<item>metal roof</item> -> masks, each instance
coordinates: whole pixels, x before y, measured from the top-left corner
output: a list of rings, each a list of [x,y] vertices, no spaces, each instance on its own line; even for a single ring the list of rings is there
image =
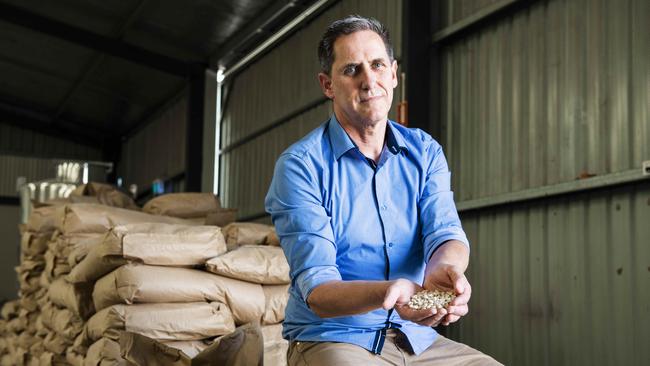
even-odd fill
[[[311,4],[313,0],[294,1],[282,0],[194,0],[181,2],[169,0],[113,1],[85,0],[62,0],[54,2],[34,0],[0,0],[0,123],[13,124],[92,145],[101,144],[127,135],[140,126],[162,106],[185,90],[189,77],[201,72],[217,59],[220,65],[231,63]]]

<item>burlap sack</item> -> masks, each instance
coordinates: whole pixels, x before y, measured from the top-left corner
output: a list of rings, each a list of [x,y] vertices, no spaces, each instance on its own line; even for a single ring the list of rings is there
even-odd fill
[[[260,321],[265,311],[265,294],[262,290],[262,286],[255,284],[215,275],[211,273],[194,269],[154,266],[134,264],[127,264],[117,269],[96,282],[93,293],[93,299],[96,309],[100,310],[113,304],[154,303],[176,303],[185,302],[214,301],[224,303],[231,309],[236,324],[242,324],[254,321]]]
[[[65,206],[46,206],[34,209],[30,215],[26,224],[27,231],[43,233],[52,232],[62,226],[65,212]]]
[[[6,328],[7,332],[17,334],[25,330],[27,326],[27,320],[23,318],[17,318],[19,317],[9,320],[6,324]]]
[[[67,260],[68,259],[57,257],[52,250],[47,250],[44,256],[45,262],[45,266],[44,271],[47,275],[50,280],[52,280],[68,273],[71,271],[71,268]]]
[[[229,333],[234,331],[235,327],[231,312],[224,304],[215,302],[211,303],[198,302],[194,303],[141,304],[133,305],[114,305],[97,312],[87,323],[84,331],[85,339],[95,341],[102,337],[117,340],[121,331],[126,331],[140,334],[159,340],[199,340]]]
[[[200,217],[196,218],[185,218],[184,220],[188,221],[196,225],[206,225],[206,218],[204,217]],[[214,226],[213,224],[212,226]]]
[[[281,248],[270,246],[246,245],[222,255],[211,259],[206,262],[206,268],[211,272],[228,277],[261,284],[273,285],[290,283],[288,263]]]
[[[89,234],[59,235],[50,242],[49,249],[54,253],[56,257],[67,263],[70,267],[74,267],[81,259],[83,259],[92,247],[99,245],[103,240],[104,235],[106,234],[93,233]],[[71,262],[70,257],[74,253],[73,259]]]
[[[234,208],[221,208],[221,209],[208,213],[205,219],[205,225],[213,225],[221,227],[224,227],[229,224],[235,222],[237,218],[237,214],[238,210]]]
[[[242,245],[262,245],[266,243],[266,237],[270,234],[274,227],[272,226],[257,223],[243,222],[234,222],[229,224],[223,228],[224,235],[229,249],[233,249]]]
[[[130,210],[102,205],[88,204],[73,204],[65,206],[65,215],[62,224],[58,227],[64,234],[68,235],[82,233],[103,233],[116,226],[137,223],[161,223],[183,225],[193,225],[189,222],[181,219],[163,216],[158,216]]]
[[[22,348],[27,349],[28,349],[33,345],[39,341],[39,338],[34,335],[36,334],[26,331],[24,331],[18,336],[17,341],[17,345]]]
[[[125,332],[120,338],[120,345],[122,356],[134,365],[183,366],[215,366],[219,365],[238,366],[251,366],[262,365],[263,359],[263,338],[258,324],[248,324],[238,328],[232,333],[219,338],[215,342],[193,358],[174,348],[142,335]]]
[[[153,198],[143,206],[143,211],[150,214],[171,216],[181,218],[190,218],[205,217],[210,212],[218,210],[220,207],[219,199],[210,193],[170,193]]]
[[[54,304],[68,309],[78,316],[83,319],[88,319],[95,311],[92,299],[92,295],[93,283],[78,283],[74,284],[68,283],[64,278],[60,278],[53,281],[49,287],[48,294],[50,301]]]
[[[73,346],[70,346],[66,351],[65,358],[69,365],[76,366],[84,366],[85,354],[77,353]]]
[[[286,358],[288,346],[288,341],[282,338],[282,324],[271,325],[263,326],[261,330],[264,340],[264,366],[283,366],[287,365],[287,358]]]
[[[265,311],[262,320],[262,324],[274,324],[282,322],[285,317],[285,311],[289,296],[288,291],[289,285],[264,285],[263,290],[265,297]]]
[[[44,326],[53,331],[54,331],[71,342],[80,334],[84,326],[84,322],[80,317],[73,313],[69,309],[59,308],[52,304],[46,304],[41,310],[41,321]]]
[[[39,256],[44,254],[47,249],[47,243],[51,235],[52,234],[46,233],[37,233],[28,231],[22,234],[21,239],[21,254],[29,256]]]
[[[68,366],[67,362],[64,355],[55,353],[51,351],[49,352],[43,352],[38,358],[38,365],[59,366]]]
[[[265,244],[271,246],[280,246],[280,240],[276,233],[275,228],[272,228],[268,235],[266,236],[265,240]]]
[[[48,273],[42,272],[39,276],[39,284],[41,287],[41,289],[48,289],[51,283],[51,280],[47,274]]]
[[[213,342],[214,344],[215,338],[204,339],[206,340],[192,341],[159,341],[169,347],[174,348],[182,352],[190,358],[193,358],[210,346]]]
[[[64,355],[67,348],[72,345],[72,341],[69,340],[59,335],[55,332],[48,333],[43,342],[43,344],[46,350],[53,353],[57,355]]]
[[[18,314],[20,310],[20,300],[12,300],[4,303],[0,312],[2,319],[6,320],[10,320],[18,316]]]
[[[118,267],[130,261],[153,265],[174,266],[202,266],[208,258],[225,252],[226,248],[221,230],[217,227],[209,226],[198,226],[176,225],[151,223],[117,226],[107,233],[102,243],[92,249],[88,254],[71,272],[66,278],[71,283],[94,281]]]
[[[71,199],[73,200],[79,196],[90,196],[94,197],[95,202],[104,205],[134,210],[140,210],[139,206],[136,205],[132,198],[123,193],[113,186],[108,184],[95,182],[88,182],[90,183],[78,186],[75,190],[71,192]]]
[[[19,266],[15,267],[15,269],[18,274],[29,273],[34,273],[43,271],[45,267],[45,260],[44,256],[26,256],[21,255],[21,262]],[[45,253],[47,254],[47,250]]]
[[[25,296],[21,297],[20,302],[21,307],[29,311],[33,311],[37,310],[40,304],[39,303],[40,294],[42,290],[39,290],[34,293],[29,294]]]
[[[94,342],[88,339],[87,334],[87,328],[84,324],[84,328],[81,333],[77,336],[72,345],[67,349],[66,353],[71,353],[71,355],[82,355],[84,358],[87,353],[89,347]]]
[[[107,338],[101,338],[90,346],[83,364],[85,366],[124,366],[129,365],[127,361],[123,359],[120,353],[120,346],[118,342]]]

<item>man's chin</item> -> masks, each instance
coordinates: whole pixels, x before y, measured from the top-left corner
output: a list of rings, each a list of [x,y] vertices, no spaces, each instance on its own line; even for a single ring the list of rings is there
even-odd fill
[[[375,114],[366,114],[360,115],[360,120],[366,125],[375,125],[379,123],[385,122],[387,119],[387,114],[377,113]]]

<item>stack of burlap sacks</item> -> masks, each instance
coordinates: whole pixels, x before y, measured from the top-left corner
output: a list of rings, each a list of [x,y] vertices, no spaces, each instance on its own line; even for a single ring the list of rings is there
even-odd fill
[[[154,332],[147,331],[133,323],[126,332],[119,334],[107,334],[104,338],[121,339],[122,353],[132,363],[144,365],[143,359],[156,359],[157,364],[166,365],[191,364],[192,360],[202,359],[215,360],[230,350],[219,350],[218,345],[223,338],[214,337],[232,332],[235,326],[258,323],[263,345],[263,360],[265,365],[285,365],[287,344],[281,335],[284,312],[288,298],[289,268],[272,226],[252,223],[233,223],[224,226],[212,248],[220,252],[203,262],[204,266],[200,269],[165,266],[162,262],[127,263],[97,281],[93,293],[94,305],[99,311],[89,322],[89,326],[106,313],[125,312],[139,307],[151,314],[154,309],[181,309],[176,316],[186,325],[196,321],[203,326],[184,333],[167,323],[163,329],[173,329],[170,333],[158,329]],[[156,198],[145,205],[144,210],[151,213],[189,218],[200,216],[192,211],[207,212],[215,219],[227,221],[231,212],[218,207],[218,201],[200,200],[198,196],[189,194],[175,194]],[[212,313],[221,315],[220,327],[206,329],[215,315],[203,319],[196,317],[201,313],[198,309],[207,307],[208,302],[213,308]],[[206,247],[194,252],[189,248],[185,248],[174,256],[176,260],[184,256],[197,257],[208,252]],[[230,360],[238,359],[238,364],[256,364],[256,354],[249,351]],[[252,329],[240,328],[242,334],[253,333]],[[180,355],[168,346],[184,351]],[[180,357],[185,363],[177,362]],[[197,309],[190,314],[190,308]],[[93,258],[92,252],[87,258]],[[167,353],[164,358],[160,353]],[[148,324],[155,323],[149,319]]]
[[[40,208],[34,211],[23,237],[21,266],[17,268],[21,284],[20,300],[7,303],[2,310],[0,352],[3,364],[127,365],[124,355],[133,363],[142,364],[149,357],[160,356],[162,348],[172,357],[163,358],[161,364],[191,364],[192,359],[222,359],[233,348],[232,341],[253,340],[255,332],[263,334],[263,345],[249,344],[238,364],[248,364],[256,357],[252,350],[264,348],[264,360],[267,365],[286,364],[286,342],[281,337],[281,325],[287,300],[288,266],[279,247],[269,247],[280,244],[271,227],[257,224],[233,223],[225,227],[223,233],[217,226],[199,226],[192,222],[167,216],[180,207],[184,218],[215,216],[222,221],[231,221],[232,211],[221,209],[218,202],[200,205],[207,200],[191,194],[178,200],[163,196],[157,199],[165,202],[144,207],[155,215],[91,204],[70,204]],[[250,324],[235,331],[236,325]]]
[[[19,300],[11,301],[4,304],[0,324],[0,352],[2,365],[39,364],[52,364],[52,354],[60,350],[58,339],[51,331],[56,318],[60,322],[65,316],[74,322],[70,312],[55,315],[49,297],[50,284],[70,271],[72,265],[67,260],[74,248],[82,249],[92,244],[90,236],[64,237],[61,232],[66,202],[101,202],[107,206],[137,208],[134,202],[127,196],[108,185],[92,183],[78,187],[69,198],[34,204],[39,208],[34,211],[26,225],[21,225],[21,244],[20,265],[16,267],[19,283]],[[70,336],[70,330],[64,330],[65,335]]]

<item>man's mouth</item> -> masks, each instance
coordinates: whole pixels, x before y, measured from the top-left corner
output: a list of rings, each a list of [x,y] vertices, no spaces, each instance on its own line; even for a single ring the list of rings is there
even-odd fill
[[[360,97],[360,102],[363,103],[364,103],[376,100],[381,98],[384,96],[381,94],[375,94],[371,95],[367,95]]]

